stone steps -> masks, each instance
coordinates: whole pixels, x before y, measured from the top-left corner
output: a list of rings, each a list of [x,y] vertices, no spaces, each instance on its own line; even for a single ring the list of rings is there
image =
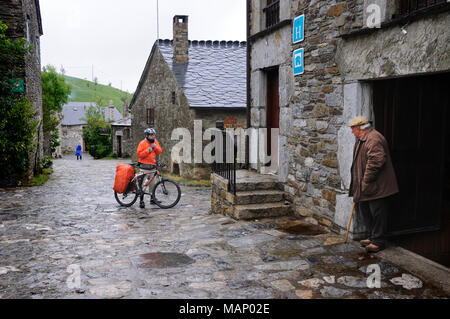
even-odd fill
[[[222,177],[216,174],[212,174],[212,198],[211,203],[212,211],[230,216],[236,219],[255,219],[277,217],[288,215],[290,212],[290,205],[285,205],[286,194],[283,190],[282,185],[276,176],[259,174],[252,171],[240,170],[236,172],[236,195],[228,191],[228,181]]]
[[[258,190],[277,190],[281,189],[281,185],[279,182],[273,181],[257,181],[259,182],[251,181],[246,181],[240,182],[239,180],[236,184],[236,191],[238,192],[242,192]]]
[[[271,203],[256,204],[240,205],[235,205],[233,208],[233,214],[236,219],[243,220],[255,219],[273,217],[278,217],[288,215],[290,210],[290,205],[285,205],[283,200],[283,202]]]
[[[265,203],[269,203],[284,202],[284,192],[280,190],[255,190],[253,191],[249,191],[237,192],[234,203],[237,205],[260,204]]]

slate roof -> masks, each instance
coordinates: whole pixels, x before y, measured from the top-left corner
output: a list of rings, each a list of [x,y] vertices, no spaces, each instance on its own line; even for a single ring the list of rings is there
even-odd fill
[[[116,121],[110,124],[113,126],[131,126],[131,118],[127,118],[123,119]]]
[[[87,122],[82,119],[86,117],[86,111],[88,110],[90,105],[97,106],[96,102],[70,102],[64,105],[63,105],[61,125],[70,126],[83,125]],[[118,111],[116,107],[114,107],[114,118],[117,122],[123,118],[122,114]],[[109,114],[108,107],[104,107],[104,115],[106,119],[109,119]]]
[[[145,79],[155,50],[155,45],[159,49],[169,67],[175,76],[187,99],[191,108],[246,108],[246,42],[232,41],[189,41],[189,58],[188,63],[178,63],[173,61],[173,40],[158,40],[155,44],[144,71],[134,97],[131,103],[132,106],[136,97],[139,93]]]

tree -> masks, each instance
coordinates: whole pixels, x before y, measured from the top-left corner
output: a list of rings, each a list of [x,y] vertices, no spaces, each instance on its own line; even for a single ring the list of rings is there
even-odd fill
[[[44,67],[41,75],[42,79],[42,94],[43,116],[44,146],[44,155],[51,156],[55,151],[57,146],[59,146],[59,140],[58,127],[60,123],[60,119],[59,114],[61,113],[63,104],[67,103],[69,96],[71,93],[71,85],[66,82],[64,76],[57,73],[55,67],[48,65]]]
[[[100,106],[97,105],[96,107],[90,106],[86,113],[86,117],[85,120],[87,123],[83,130],[83,138],[86,143],[86,147],[88,152],[96,159],[102,158],[110,155],[112,152],[111,125],[105,120],[104,116],[104,109]]]
[[[0,20],[0,168],[0,186],[11,186],[15,185],[20,181],[27,179],[26,173],[30,165],[31,165],[29,155],[37,145],[33,141],[37,134],[37,126],[39,121],[33,121],[35,113],[26,97],[22,93],[14,91],[10,81],[12,79],[22,78],[25,74],[24,65],[24,56],[31,48],[26,49],[26,39],[21,39],[12,41],[6,37],[6,31],[8,26]]]
[[[105,98],[104,98],[99,95],[95,94],[93,99],[95,103],[99,106],[108,106],[108,103]]]

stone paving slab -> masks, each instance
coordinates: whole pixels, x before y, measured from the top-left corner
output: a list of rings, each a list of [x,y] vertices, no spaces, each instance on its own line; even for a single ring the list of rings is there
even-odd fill
[[[86,155],[82,162],[68,156],[54,161],[54,173],[46,185],[30,188],[22,188],[0,191],[0,298],[218,298],[257,299],[276,298],[367,298],[371,299],[390,298],[448,298],[444,292],[398,267],[367,254],[353,243],[345,244],[340,236],[329,233],[312,236],[282,231],[301,222],[290,217],[252,221],[236,221],[228,217],[210,214],[210,189],[183,187],[181,202],[173,209],[163,210],[147,203],[147,208],[141,210],[136,204],[129,208],[121,208],[115,200],[112,190],[116,164],[129,162],[125,160],[93,160]],[[368,288],[367,283],[374,265],[378,265],[380,272],[380,288]]]

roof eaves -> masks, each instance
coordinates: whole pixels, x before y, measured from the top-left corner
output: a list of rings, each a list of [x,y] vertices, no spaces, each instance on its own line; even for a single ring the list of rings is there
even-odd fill
[[[43,34],[42,19],[41,16],[39,0],[35,0],[35,4],[36,8],[38,22],[40,35],[44,35]]]
[[[202,109],[207,110],[212,109],[210,110],[217,109],[235,110],[242,109],[246,109],[246,107],[245,105],[241,106],[237,105],[229,106],[218,106],[210,105],[208,106],[190,106],[191,109]]]
[[[150,54],[148,59],[147,60],[145,67],[135,92],[130,103],[129,108],[130,109],[132,108],[134,104],[136,99],[140,92],[150,69],[151,63],[153,59],[154,54],[158,45],[158,40],[156,40],[153,46]]]

